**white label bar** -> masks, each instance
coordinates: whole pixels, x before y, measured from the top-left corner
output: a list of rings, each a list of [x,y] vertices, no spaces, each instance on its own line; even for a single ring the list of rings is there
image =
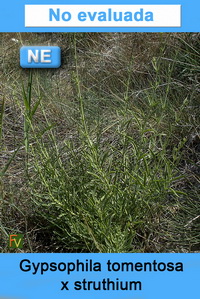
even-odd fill
[[[181,5],[25,5],[25,27],[181,27]]]

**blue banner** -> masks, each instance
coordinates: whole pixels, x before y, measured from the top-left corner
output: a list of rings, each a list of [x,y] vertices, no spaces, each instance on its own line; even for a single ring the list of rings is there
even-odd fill
[[[10,0],[1,4],[0,17],[0,31],[3,32],[109,32],[177,32],[199,32],[200,26],[199,16],[200,6],[200,2],[196,0],[191,1],[185,0],[167,0],[164,4],[161,0],[148,1],[150,0],[136,1],[125,0],[125,2],[119,1],[93,1],[89,0],[83,1],[72,1],[60,0],[58,4],[55,0],[29,0],[18,1]]]
[[[98,298],[155,299],[178,299],[197,298],[200,291],[199,287],[200,267],[200,254],[0,254],[0,261],[1,268],[0,273],[1,280],[0,297],[13,298],[27,298],[32,299],[39,298],[94,298]]]

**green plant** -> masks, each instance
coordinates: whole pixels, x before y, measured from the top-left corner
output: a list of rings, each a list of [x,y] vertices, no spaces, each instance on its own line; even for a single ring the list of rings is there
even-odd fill
[[[7,108],[1,107],[1,136],[4,161],[2,175],[4,186],[2,194],[3,212],[1,218],[1,229],[4,236],[14,228],[27,232],[28,241],[26,250],[41,251],[96,252],[191,251],[198,248],[199,240],[198,194],[199,128],[198,89],[199,55],[197,37],[189,34],[126,34],[122,33],[108,34],[32,34],[29,43],[37,41],[58,42],[62,46],[63,58],[63,67],[59,70],[42,70],[10,72],[12,68],[6,56],[2,58],[7,81],[3,82]],[[24,84],[21,91],[18,82],[21,80],[28,83],[27,89]],[[18,105],[13,109],[12,97]],[[20,44],[27,37],[20,35]],[[8,47],[14,51],[15,47]]]

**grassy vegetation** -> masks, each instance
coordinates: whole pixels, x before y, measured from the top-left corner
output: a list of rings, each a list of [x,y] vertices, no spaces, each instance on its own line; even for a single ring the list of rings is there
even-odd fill
[[[58,33],[42,34],[0,34],[1,92],[0,120],[1,158],[1,206],[0,229],[2,237],[1,252],[10,252],[7,242],[9,233],[22,233],[26,236],[23,252],[185,252],[200,250],[200,211],[199,176],[200,172],[199,99],[200,44],[199,34],[189,33],[176,34],[152,33]],[[62,67],[57,70],[21,70],[18,64],[19,46],[30,44],[57,45],[62,47]]]

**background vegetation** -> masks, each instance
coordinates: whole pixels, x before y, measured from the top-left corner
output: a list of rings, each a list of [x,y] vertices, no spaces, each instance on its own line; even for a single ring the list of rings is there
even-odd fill
[[[199,109],[200,105],[199,90],[200,52],[199,33],[69,33],[11,34],[1,33],[0,38],[0,163],[1,170],[0,213],[1,252],[9,252],[8,244],[8,235],[12,233],[23,233],[26,240],[22,252],[191,252],[200,250],[200,203],[199,186],[200,162]],[[24,70],[19,67],[19,48],[23,45],[59,45],[62,49],[62,67],[56,70]]]

